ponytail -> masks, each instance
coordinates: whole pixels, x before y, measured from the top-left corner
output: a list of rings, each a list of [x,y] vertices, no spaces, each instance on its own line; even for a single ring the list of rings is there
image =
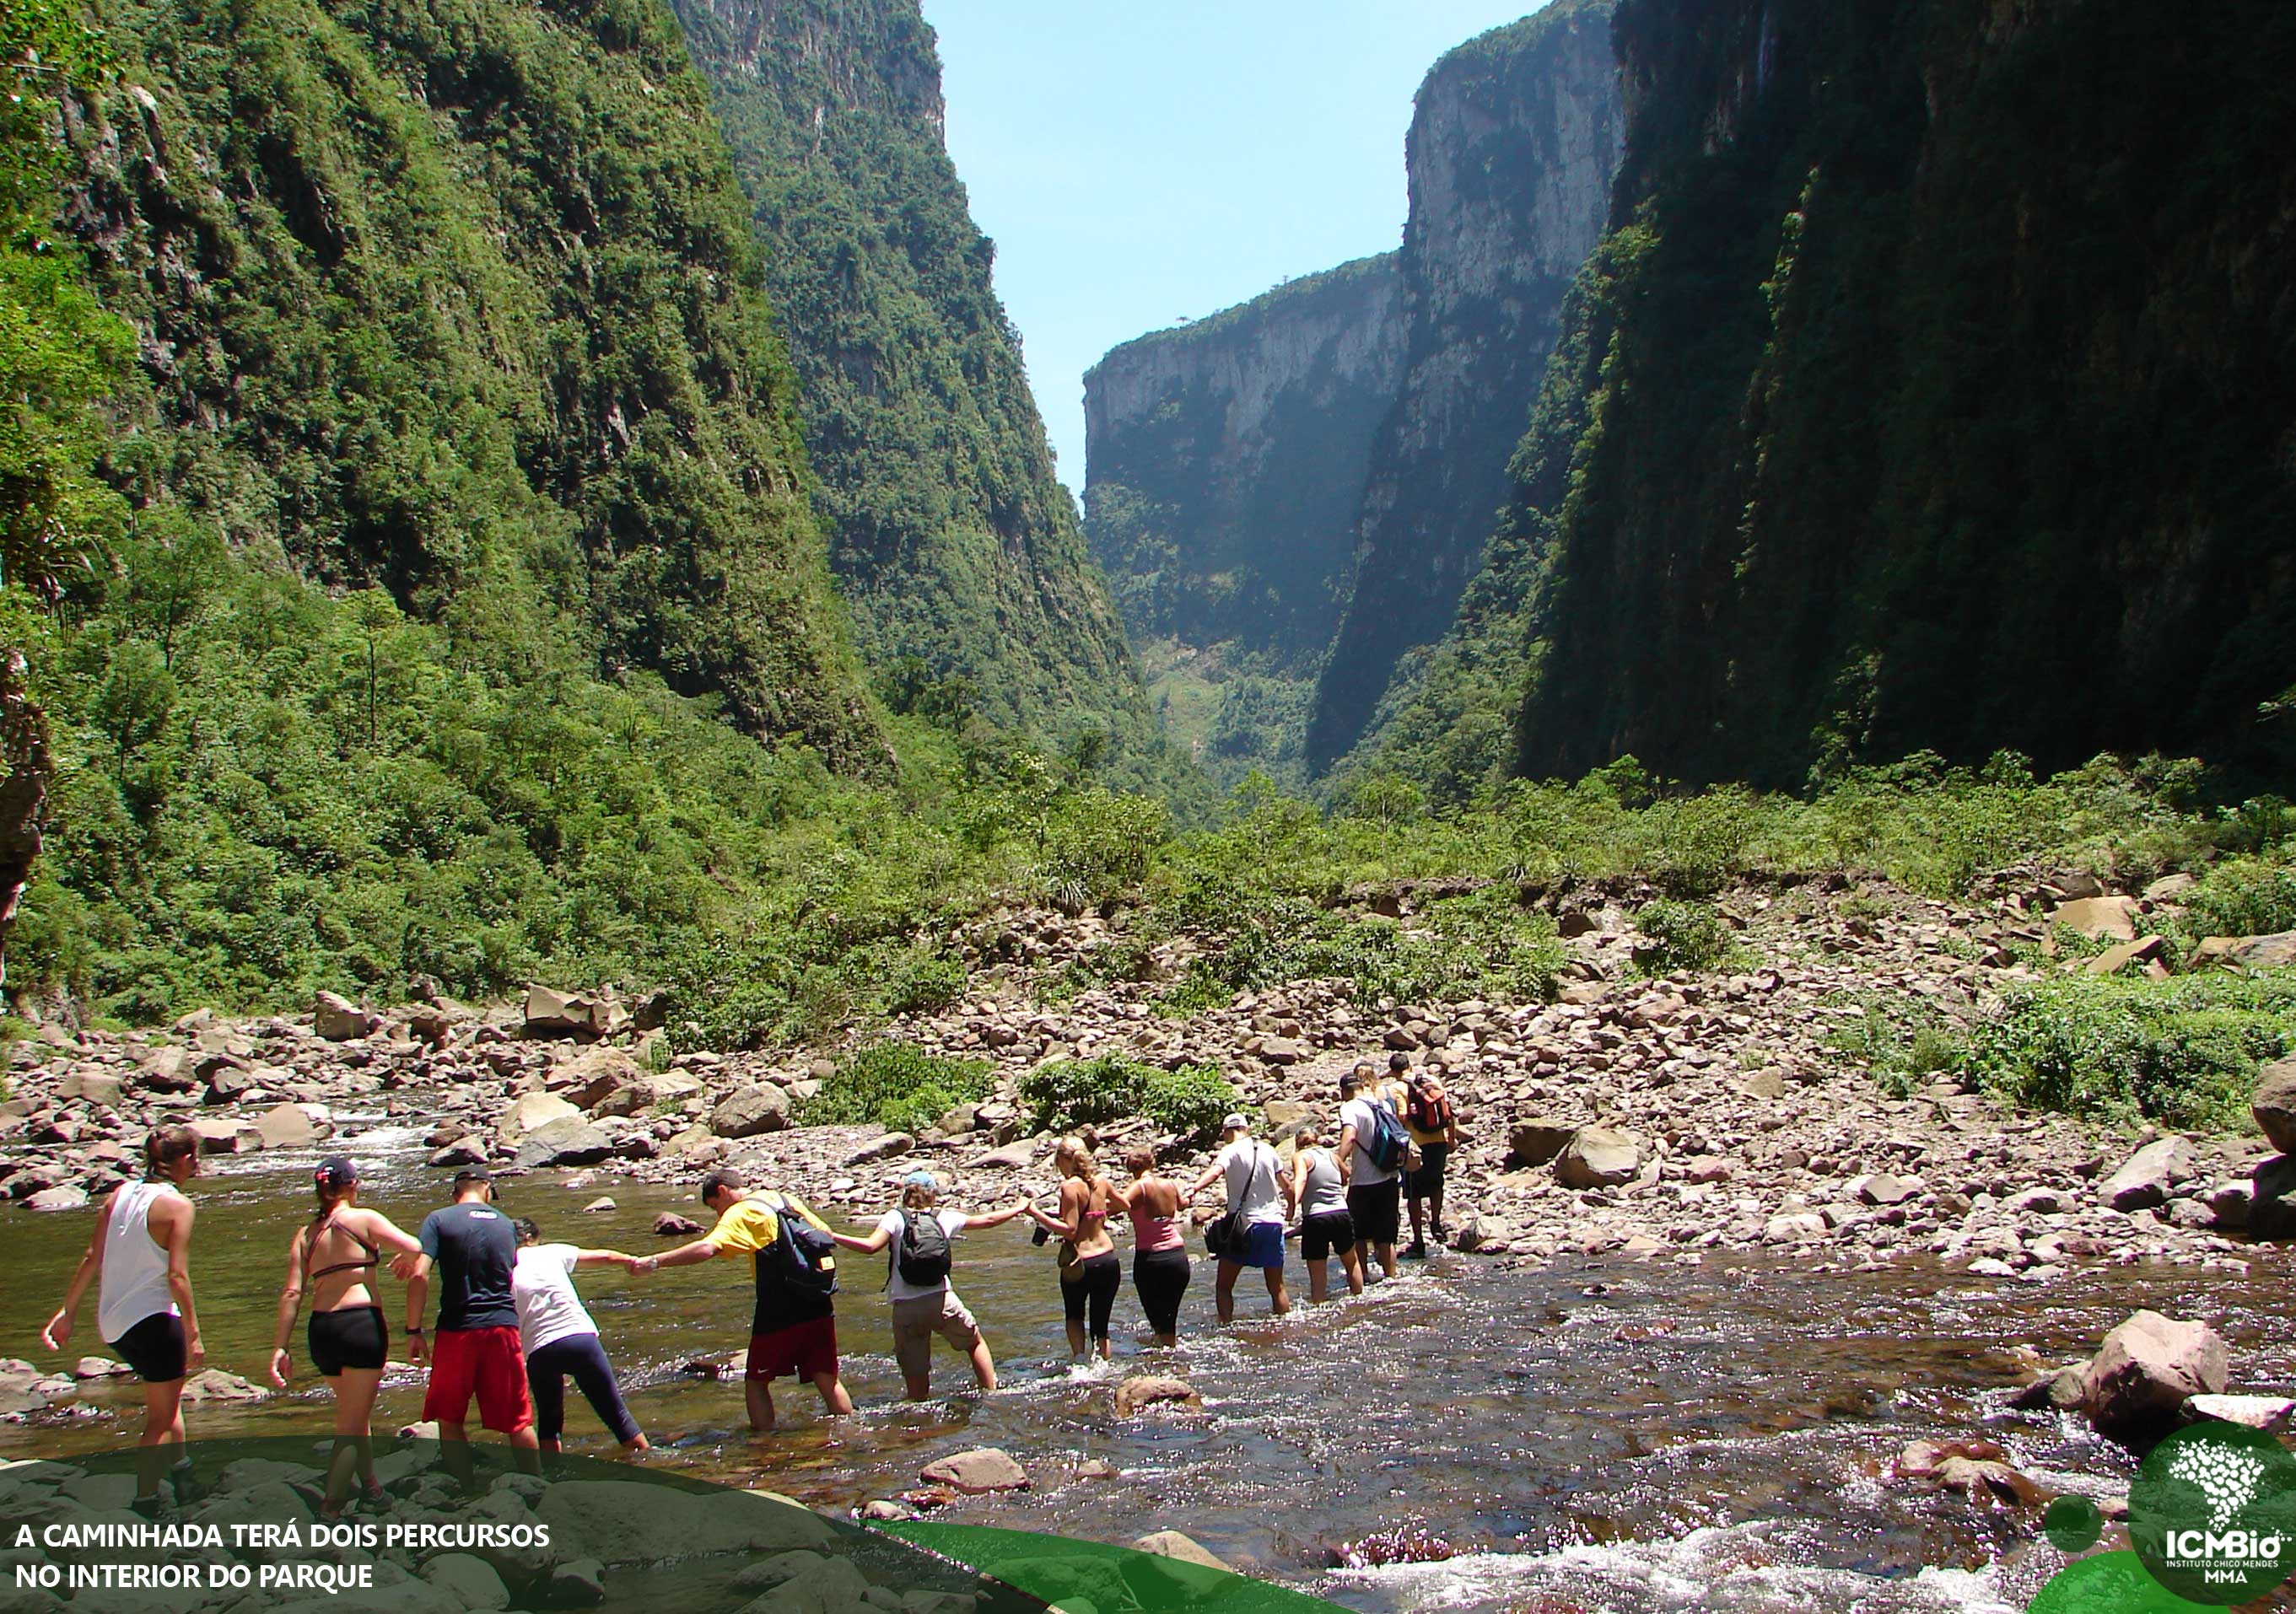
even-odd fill
[[[166,1175],[168,1167],[182,1159],[197,1156],[200,1147],[200,1136],[187,1126],[173,1125],[154,1128],[147,1136],[144,1147],[146,1177],[156,1178]]]

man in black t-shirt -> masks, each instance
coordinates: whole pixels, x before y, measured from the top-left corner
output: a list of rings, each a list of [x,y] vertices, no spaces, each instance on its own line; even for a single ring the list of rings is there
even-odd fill
[[[456,1174],[455,1201],[424,1219],[418,1234],[422,1251],[406,1279],[410,1356],[418,1364],[425,1358],[425,1338],[422,1323],[433,1267],[441,1276],[438,1331],[422,1414],[439,1424],[443,1454],[457,1477],[468,1482],[471,1471],[465,1421],[472,1398],[478,1400],[482,1427],[507,1435],[521,1469],[539,1472],[539,1451],[511,1283],[518,1245],[512,1222],[494,1207],[490,1173],[476,1165]]]

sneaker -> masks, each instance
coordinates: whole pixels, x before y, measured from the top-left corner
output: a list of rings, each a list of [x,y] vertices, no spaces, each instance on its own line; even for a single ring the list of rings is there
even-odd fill
[[[1405,1258],[1426,1258],[1427,1248],[1423,1241],[1414,1241],[1403,1250],[1402,1254]]]

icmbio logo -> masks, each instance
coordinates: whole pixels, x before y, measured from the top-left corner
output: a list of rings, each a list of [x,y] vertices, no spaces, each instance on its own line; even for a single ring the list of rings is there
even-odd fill
[[[2147,1569],[2169,1590],[2193,1602],[2228,1606],[2260,1598],[2296,1573],[2296,1459],[2273,1437],[2236,1425],[2209,1422],[2180,1431],[2161,1442],[2144,1460],[2130,1493],[2131,1544]]]

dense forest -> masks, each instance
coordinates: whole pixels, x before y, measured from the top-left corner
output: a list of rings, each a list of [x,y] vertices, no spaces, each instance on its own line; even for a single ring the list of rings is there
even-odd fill
[[[893,706],[968,704],[993,728],[1038,731],[1052,746],[1105,748],[1112,773],[1142,785],[1175,783],[1103,584],[1087,560],[1073,499],[1059,484],[1014,332],[991,287],[993,247],[974,225],[944,143],[939,58],[915,0],[675,0],[696,63],[706,78],[764,247],[766,283],[800,374],[799,406],[819,486],[816,496],[861,645]]]

